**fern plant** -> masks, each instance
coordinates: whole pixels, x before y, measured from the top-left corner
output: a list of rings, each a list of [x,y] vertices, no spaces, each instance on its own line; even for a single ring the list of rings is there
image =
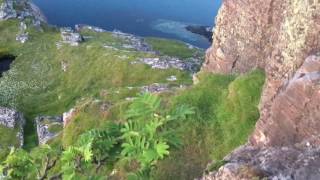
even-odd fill
[[[140,96],[130,105],[125,117],[127,121],[123,126],[121,130],[123,143],[122,144],[123,149],[121,153],[124,157],[132,161],[136,161],[139,163],[138,174],[146,174],[156,165],[157,161],[162,159],[169,154],[170,146],[179,144],[178,138],[172,133],[169,133],[173,130],[169,127],[169,122],[186,119],[186,116],[194,113],[193,109],[183,105],[170,113],[166,113],[161,107],[161,101],[159,97],[148,93]]]
[[[70,146],[67,150],[63,152],[61,160],[62,164],[63,179],[69,180],[74,179],[79,175],[83,174],[88,169],[94,168],[98,171],[101,166],[107,162],[111,163],[115,161],[120,153],[120,126],[112,123],[108,123],[107,127],[102,130],[98,130],[94,129],[87,132],[81,135],[78,141],[74,146]]]
[[[36,168],[33,162],[31,157],[28,153],[21,149],[16,149],[12,148],[9,155],[8,155],[6,159],[0,166],[0,173],[2,174],[3,178],[0,177],[2,179],[25,179],[30,178],[35,175],[36,172]]]

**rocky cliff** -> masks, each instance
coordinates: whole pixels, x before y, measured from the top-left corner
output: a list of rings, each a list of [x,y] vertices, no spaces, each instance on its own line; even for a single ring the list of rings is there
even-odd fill
[[[45,17],[37,6],[34,5],[31,1],[27,0],[1,0],[0,3],[0,21],[3,20],[12,19],[17,18],[22,20],[26,18],[31,18],[35,21],[34,23],[46,22],[46,18]]]
[[[294,151],[298,148],[301,153],[318,152],[320,141],[319,135],[320,129],[320,85],[320,0],[225,0],[220,10],[216,21],[217,25],[213,36],[214,42],[211,48],[207,52],[206,61],[202,68],[203,71],[226,74],[231,73],[244,73],[255,68],[263,68],[266,72],[267,78],[260,106],[260,117],[255,130],[246,146],[241,148],[225,160],[233,163],[232,170],[239,170],[239,166],[233,165],[249,166],[257,171],[262,171],[265,176],[272,177],[279,177],[283,170],[282,176],[290,179],[305,179],[319,178],[319,166],[311,173],[316,176],[296,176],[291,173],[293,166],[286,166],[287,160],[279,158],[272,163],[282,164],[284,168],[278,168],[277,173],[266,166],[269,157],[278,153],[278,157],[285,155],[291,156],[280,149],[285,147]],[[227,178],[222,175],[231,164],[221,167],[221,172],[206,178],[219,179]],[[245,160],[239,160],[237,152],[247,155]],[[312,170],[313,164],[306,161],[305,166]],[[293,157],[297,160],[302,157],[295,153]],[[266,155],[263,151],[277,152]],[[258,159],[265,159],[264,164],[260,161],[254,161]],[[251,147],[256,149],[255,153],[250,152]],[[230,176],[237,180],[241,177]]]

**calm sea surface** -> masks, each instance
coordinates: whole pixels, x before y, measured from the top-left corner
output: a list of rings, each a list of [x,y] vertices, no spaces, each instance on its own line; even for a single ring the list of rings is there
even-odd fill
[[[143,36],[151,36],[176,39],[184,41],[203,48],[207,48],[209,46],[209,42],[204,38],[198,35],[193,34],[185,30],[184,26],[191,24],[212,26],[219,7],[222,0],[33,0],[35,4],[39,6],[47,18],[49,23],[59,26],[70,26],[74,27],[75,24],[87,24],[101,27],[108,30],[112,30],[116,29],[125,32]]]

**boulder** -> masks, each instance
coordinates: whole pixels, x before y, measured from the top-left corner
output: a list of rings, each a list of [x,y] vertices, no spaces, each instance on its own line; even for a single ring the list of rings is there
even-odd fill
[[[19,112],[14,109],[7,108],[3,107],[0,107],[0,126],[14,130],[17,130],[16,138],[18,139],[20,147],[24,146],[23,145],[24,140],[23,135],[23,127],[25,124],[25,120],[22,113]]]
[[[6,108],[2,107],[0,107],[0,125],[2,125],[8,128],[15,128],[21,125],[22,123],[22,126],[25,122],[25,121],[22,114],[13,109]]]
[[[20,25],[19,30],[20,28],[20,32],[18,35],[17,33],[16,40],[23,44],[29,39],[29,36],[27,31],[26,33],[27,27],[26,23],[22,21],[21,23],[20,21]]]
[[[62,42],[68,44],[72,46],[78,46],[81,41],[82,43],[83,39],[82,37],[79,33],[75,32],[72,28],[68,28],[69,27],[65,28],[61,28],[60,30],[61,34]]]
[[[320,173],[319,169],[320,165],[320,150],[319,146],[317,147],[300,146],[300,147],[295,146],[283,147],[268,147],[260,148],[252,146],[244,146],[239,148],[225,158],[226,164],[216,171],[203,176],[202,180],[237,180],[260,179],[287,180],[316,180],[320,179]]]
[[[38,140],[39,144],[45,144],[56,137],[62,132],[63,128],[63,121],[61,116],[39,116],[35,119],[37,130]]]
[[[16,37],[16,41],[17,41],[23,44],[29,39],[29,37],[28,33],[24,33],[22,34],[18,34]]]

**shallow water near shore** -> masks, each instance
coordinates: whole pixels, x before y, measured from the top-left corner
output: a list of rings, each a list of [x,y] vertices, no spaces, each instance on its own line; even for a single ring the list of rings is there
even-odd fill
[[[184,41],[193,45],[203,48],[209,47],[210,43],[206,38],[186,31],[184,27],[188,25],[201,25],[212,26],[214,22],[214,19],[221,4],[221,0],[140,0],[54,0],[34,0],[33,2],[38,6],[47,18],[48,22],[51,24],[59,26],[69,26],[73,27],[77,24],[87,24],[101,27],[107,30],[112,30],[117,29],[124,32],[144,36],[150,36],[175,39]]]

